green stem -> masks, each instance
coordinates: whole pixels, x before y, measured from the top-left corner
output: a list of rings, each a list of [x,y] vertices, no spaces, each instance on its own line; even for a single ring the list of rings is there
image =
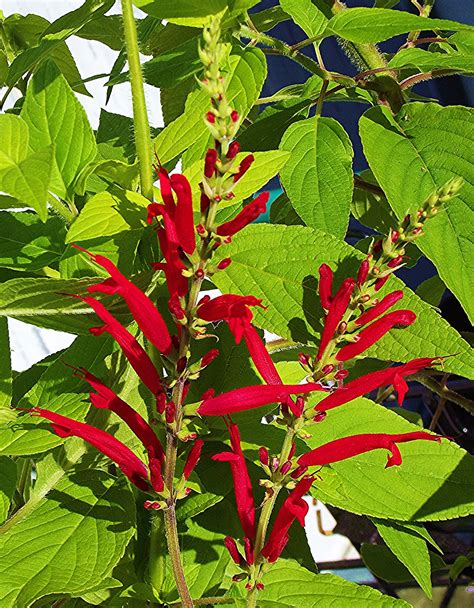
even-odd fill
[[[54,211],[64,219],[66,223],[71,224],[75,218],[75,214],[71,211],[68,208],[52,195],[48,195],[48,202]]]
[[[258,591],[255,587],[248,591],[246,602],[246,607],[249,608],[257,608],[257,601]]]
[[[175,506],[173,502],[164,512],[164,516],[166,535],[173,573],[183,608],[193,608],[194,604],[186,582],[181,556],[177,526]]]
[[[328,88],[329,82],[328,80],[324,80],[318,97],[315,113],[316,116],[320,116],[321,114],[326,94]]]
[[[129,68],[129,74],[131,85],[136,150],[140,169],[140,176],[141,192],[143,196],[151,200],[153,199],[152,158],[152,148],[147,110],[145,99],[143,77],[140,62],[136,22],[133,13],[132,0],[121,0],[125,41]]]

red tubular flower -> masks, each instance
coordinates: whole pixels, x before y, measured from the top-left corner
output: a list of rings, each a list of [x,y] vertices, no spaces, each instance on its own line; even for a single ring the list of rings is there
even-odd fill
[[[377,304],[362,314],[359,318],[355,320],[355,323],[360,326],[365,325],[375,319],[388,310],[398,301],[403,298],[403,291],[397,290],[392,292],[386,296]]]
[[[322,307],[327,311],[330,307],[332,299],[332,294],[333,272],[331,268],[326,264],[322,264],[319,268],[319,278],[318,291]]]
[[[370,265],[369,259],[365,258],[367,259],[363,260],[358,270],[357,283],[360,286],[364,284],[367,278]]]
[[[253,154],[250,154],[243,158],[243,159],[240,163],[238,171],[233,177],[233,179],[234,183],[238,181],[248,170],[254,161],[254,157]]]
[[[408,387],[403,378],[418,372],[422,369],[434,365],[432,364],[440,358],[417,358],[405,364],[381,370],[367,374],[348,383],[344,386],[336,390],[317,404],[314,409],[319,412],[324,412],[344,404],[385,385],[393,384],[398,393],[398,401],[401,406]]]
[[[291,394],[303,394],[311,392],[325,390],[321,385],[314,383],[306,383],[308,384],[288,385],[279,384],[275,385],[267,385],[249,386],[232,390],[215,397],[206,398],[199,407],[197,411],[201,416],[223,416],[259,407],[273,403],[278,403],[285,402]]]
[[[354,279],[349,278],[344,280],[331,302],[328,313],[326,316],[317,357],[320,360],[328,344],[333,337],[349,304],[355,285]]]
[[[241,555],[239,551],[235,540],[231,536],[226,536],[224,540],[224,544],[228,551],[231,557],[235,564],[242,567],[245,561]]]
[[[282,384],[282,381],[274,363],[270,356],[264,343],[257,331],[250,323],[244,330],[244,338],[251,357],[258,371],[267,384]]]
[[[204,443],[202,439],[197,439],[193,446],[188,454],[186,462],[183,471],[183,477],[187,480],[196,466],[200,458],[202,449]]]
[[[229,146],[226,156],[229,159],[233,159],[237,155],[240,150],[240,145],[237,141],[233,141]]]
[[[336,358],[339,361],[346,361],[355,357],[366,350],[385,335],[389,331],[394,327],[411,325],[416,319],[416,314],[409,310],[398,310],[387,314],[374,322],[359,333],[357,342],[351,343],[345,346],[337,353]]]
[[[180,253],[178,247],[168,239],[168,232],[164,229],[158,229],[157,232],[161,250],[166,262],[164,263],[155,263],[151,266],[157,270],[163,270],[165,274],[168,290],[171,296],[183,297],[187,294],[189,285],[187,278],[181,273],[186,267],[180,257]]]
[[[217,150],[213,148],[207,150],[205,157],[205,162],[204,173],[205,177],[209,178],[213,177],[216,170]]]
[[[103,305],[92,297],[88,296],[79,298],[90,306],[104,323],[103,326],[92,328],[88,331],[95,335],[100,335],[104,332],[108,333],[117,341],[126,357],[139,377],[155,396],[163,392],[163,387],[158,373],[150,358],[130,332],[118,322],[116,318],[111,315]]]
[[[385,468],[402,464],[402,456],[397,444],[417,440],[421,440],[440,441],[441,437],[437,435],[433,435],[422,431],[416,431],[402,434],[384,434],[386,433],[363,434],[340,438],[323,445],[305,454],[298,459],[299,464],[305,466],[320,466],[344,460],[360,454],[364,453],[377,449],[387,449],[390,453]]]
[[[133,484],[144,491],[148,490],[148,471],[145,465],[128,447],[111,435],[100,429],[94,427],[85,423],[79,422],[46,409],[34,407],[31,411],[32,415],[36,415],[51,421],[53,429],[59,436],[65,438],[71,436],[79,437],[93,446],[114,462],[130,480]]]
[[[197,315],[202,319],[209,322],[215,322],[221,320],[225,320],[233,334],[237,344],[240,342],[246,328],[250,325],[253,315],[249,307],[256,306],[265,307],[261,304],[262,300],[252,296],[242,296],[234,294],[225,294],[218,297],[200,302],[197,309]]]
[[[272,530],[266,543],[261,552],[264,557],[271,563],[275,562],[281,554],[289,539],[288,532],[295,519],[298,519],[299,523],[304,527],[305,518],[309,508],[307,503],[303,498],[308,492],[314,480],[313,476],[306,476],[300,480],[284,502],[277,515]]]
[[[179,242],[182,248],[186,253],[191,254],[195,251],[196,245],[192,199],[192,193],[190,184],[186,177],[180,174],[171,175],[171,185],[176,194],[177,198],[175,217],[175,223],[177,232],[179,236]]]
[[[270,196],[269,192],[262,192],[239,212],[235,218],[221,225],[216,229],[216,233],[221,236],[232,236],[259,217],[263,213],[266,211],[266,206]]]
[[[93,406],[99,408],[107,409],[118,415],[129,427],[141,442],[147,451],[149,464],[151,483],[154,490],[158,492],[162,491],[164,487],[164,483],[162,473],[162,467],[165,457],[164,451],[160,442],[155,433],[143,417],[105,385],[96,377],[84,369],[77,369],[76,375],[86,380],[93,389],[97,391],[96,393],[90,393],[90,400]]]
[[[245,536],[252,540],[255,538],[255,507],[252,486],[246,464],[244,455],[241,448],[239,430],[237,425],[229,422],[228,426],[231,442],[232,452],[225,452],[214,455],[211,459],[222,462],[229,462],[233,478],[236,503],[239,517]]]
[[[125,277],[109,259],[101,255],[95,255],[80,247],[73,245],[88,254],[92,260],[105,269],[109,274],[111,278],[88,288],[89,293],[99,292],[106,294],[119,294],[125,301],[132,315],[143,333],[161,353],[168,354],[171,349],[171,337],[164,321],[157,308],[144,292]]]
[[[201,370],[209,365],[219,356],[220,352],[218,349],[212,349],[206,353],[202,358],[200,364]]]
[[[160,166],[158,173],[159,180],[160,186],[160,192],[166,209],[172,218],[174,219],[174,213],[175,207],[170,178],[168,173],[164,167]]]

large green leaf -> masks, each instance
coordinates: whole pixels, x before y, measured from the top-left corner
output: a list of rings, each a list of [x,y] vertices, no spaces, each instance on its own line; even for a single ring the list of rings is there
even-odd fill
[[[15,461],[5,456],[0,456],[0,525],[4,522],[8,515],[11,500],[15,492],[17,477],[17,466]]]
[[[412,103],[406,105],[396,117],[379,107],[369,110],[360,120],[360,131],[365,153],[372,170],[398,217],[403,218],[407,212],[414,212],[435,189],[440,187],[454,176],[462,176],[465,182],[457,198],[447,203],[446,209],[425,224],[425,234],[417,241],[417,245],[435,264],[442,279],[461,302],[472,320],[474,316],[474,251],[471,227],[474,221],[474,163],[468,152],[474,143],[474,115],[471,109],[463,107],[442,107],[436,104]]]
[[[31,272],[49,265],[60,257],[64,248],[65,229],[63,221],[57,217],[50,217],[45,223],[41,222],[37,215],[27,212],[18,212],[14,213],[2,212],[0,226],[0,266],[17,270],[27,270]]]
[[[108,191],[97,194],[88,201],[77,218],[72,225],[67,234],[67,243],[74,243],[102,236],[112,236],[126,230],[144,228],[146,224],[146,208],[149,201],[137,193],[120,191],[117,187],[112,192]]]
[[[36,68],[38,64],[46,59],[55,59],[55,52],[60,44],[64,50],[64,40],[79,31],[81,27],[97,16],[107,12],[114,5],[114,0],[86,0],[82,6],[75,10],[65,14],[48,26],[42,34],[40,42],[35,46],[27,49],[15,58],[10,67],[7,80],[8,86],[14,86],[25,73]]]
[[[289,560],[280,560],[264,575],[263,582],[265,586],[258,596],[259,605],[278,608],[330,608],[346,606],[353,608],[409,608],[409,604],[402,600],[398,600],[384,595],[372,588],[355,584],[345,580],[333,574],[315,574],[303,568],[298,564]]]
[[[343,128],[335,119],[324,117],[316,117],[299,121],[289,127],[280,144],[281,149],[288,151],[291,155],[281,174],[282,183],[297,213],[308,226],[320,229],[340,237],[344,237],[347,229],[353,188],[352,161],[353,152],[350,140]]]
[[[326,34],[332,33],[346,40],[357,43],[373,43],[380,42],[397,35],[412,31],[455,30],[471,30],[472,26],[444,19],[431,19],[415,15],[402,11],[379,8],[364,8],[360,7],[341,11],[330,20],[327,27]]]
[[[216,274],[213,280],[222,291],[228,293],[252,294],[263,299],[269,310],[254,309],[256,324],[283,337],[297,342],[310,343],[317,342],[321,327],[322,313],[316,293],[318,269],[322,263],[328,263],[338,269],[335,280],[337,284],[348,276],[356,276],[358,266],[364,255],[335,237],[314,229],[299,226],[261,225],[248,226],[231,244],[221,248],[219,255],[232,258],[232,264],[224,271]],[[368,356],[377,357],[383,360],[406,361],[419,356],[434,356],[453,355],[444,361],[445,370],[474,379],[474,354],[468,343],[435,311],[415,295],[398,278],[392,278],[386,287],[404,289],[405,297],[399,303],[399,308],[411,308],[417,315],[417,321],[411,326],[402,330],[390,332],[368,351]]]
[[[427,521],[453,519],[474,513],[474,481],[471,474],[474,458],[454,443],[444,439],[439,443],[432,441],[414,441],[400,445],[403,458],[402,465],[384,469],[387,459],[387,450],[377,450],[335,463],[320,471],[321,480],[316,482],[313,492],[316,497],[325,502],[355,513],[385,519],[404,521]],[[411,423],[387,409],[365,398],[360,398],[330,411],[323,422],[306,428],[314,435],[307,443],[312,449],[337,438],[364,433],[401,433],[419,431],[419,426]]]
[[[448,53],[432,52],[418,48],[407,48],[397,53],[389,62],[389,67],[414,67],[423,72],[428,72],[432,70],[445,69],[453,70],[465,73],[474,73],[474,55],[461,53]]]
[[[208,137],[208,131],[203,117],[210,107],[210,98],[203,90],[191,92],[187,100],[184,113],[166,127],[155,139],[154,143],[161,162],[165,163],[177,157],[187,148],[199,140],[203,140],[202,146],[205,147]],[[240,123],[244,120],[259,95],[266,76],[266,60],[261,50],[256,48],[248,48],[244,50],[236,49],[230,57],[229,62],[227,95],[229,103],[238,111]]]
[[[55,64],[48,61],[35,73],[29,84],[21,116],[30,128],[30,150],[36,152],[54,143],[55,162],[50,187],[51,191],[63,198],[72,195],[75,181],[84,167],[96,157],[97,147],[93,133],[84,110]]]
[[[35,384],[15,406],[26,409],[34,407],[43,407],[77,419],[84,419],[89,410],[87,403],[87,387],[81,379],[74,376],[73,372],[66,364],[78,367],[84,367],[93,373],[97,373],[103,369],[104,359],[112,350],[111,340],[89,336],[80,337],[56,360],[51,364]],[[44,452],[61,444],[65,441],[50,430],[50,426],[41,419],[24,413],[13,423],[0,425],[0,453],[15,456],[28,455]]]
[[[427,596],[432,598],[431,571],[430,558],[426,542],[422,537],[415,533],[394,522],[375,520],[375,524],[382,538],[393,553],[407,568],[420,585]]]
[[[160,19],[164,19],[170,22],[190,26],[200,26],[207,24],[211,15],[216,15],[228,9],[237,14],[257,3],[257,0],[201,0],[197,2],[194,0],[174,0],[171,2],[163,2],[160,0],[133,0],[135,5],[147,13]]]
[[[133,496],[123,477],[119,481],[101,471],[88,471],[75,474],[61,480],[51,492],[23,517],[15,517],[0,529],[0,601],[4,608],[30,607],[36,599],[52,594],[63,594],[78,596],[97,587],[104,578],[108,576],[124,553],[126,547],[134,532],[135,506]]]
[[[296,24],[300,26],[309,37],[314,37],[322,34],[324,31],[328,22],[328,19],[322,10],[317,7],[311,0],[280,0],[280,4],[284,11],[293,19]]]
[[[15,52],[16,56],[19,56],[28,49],[35,47],[39,44],[43,32],[50,26],[50,22],[46,19],[38,15],[29,13],[25,15],[19,14],[13,14],[8,16],[2,23],[5,35],[10,45]],[[53,60],[61,71],[71,86],[75,91],[86,95],[90,95],[87,89],[82,82],[82,78],[77,67],[74,59],[66,43],[61,41],[53,47],[49,44],[49,50],[47,57]],[[14,67],[15,70],[21,66],[21,70],[28,70],[29,60],[33,60],[34,53],[29,51],[26,56],[30,59],[25,62],[21,59]]]
[[[11,114],[2,114],[0,118],[0,133],[2,141],[2,149],[0,153],[0,190],[22,201],[24,205],[33,207],[44,221],[46,219],[47,211],[48,188],[50,181],[53,165],[53,148],[50,141],[39,145],[28,155],[28,145],[31,140],[27,123],[18,116]]]

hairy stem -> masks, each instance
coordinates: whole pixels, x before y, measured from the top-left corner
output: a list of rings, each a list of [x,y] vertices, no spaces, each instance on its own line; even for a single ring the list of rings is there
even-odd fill
[[[60,201],[52,195],[48,195],[48,202],[53,210],[68,224],[72,223],[75,218],[75,214],[69,209]]]
[[[136,24],[133,13],[132,0],[121,0],[125,41],[128,61],[132,95],[133,114],[136,150],[139,163],[141,192],[145,197],[151,200],[153,196],[152,162],[152,149],[149,124],[144,91],[143,77],[141,69]]]
[[[177,526],[175,504],[171,504],[164,512],[165,528],[169,554],[171,559],[171,564],[176,584],[183,608],[193,608],[194,604],[186,582],[181,556]]]

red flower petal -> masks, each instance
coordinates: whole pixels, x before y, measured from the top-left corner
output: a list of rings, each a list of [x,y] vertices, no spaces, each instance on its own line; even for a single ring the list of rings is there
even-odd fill
[[[391,293],[386,296],[377,304],[368,310],[355,320],[356,325],[362,326],[372,321],[388,310],[398,301],[403,298],[403,291],[398,290]]]
[[[255,328],[249,324],[244,331],[244,338],[251,357],[258,371],[267,384],[282,384],[282,381],[274,363],[263,341]]]
[[[197,309],[197,315],[202,319],[209,322],[215,322],[221,320],[225,320],[228,324],[234,336],[236,343],[239,343],[247,327],[249,326],[253,316],[249,306],[258,306],[265,308],[261,303],[261,300],[253,296],[242,296],[234,294],[225,294],[212,299],[201,300]]]
[[[319,384],[313,383],[290,385],[267,385],[249,386],[232,390],[216,397],[212,397],[204,400],[197,411],[202,416],[223,416],[273,403],[285,402],[290,395],[295,394],[303,394],[315,391],[320,391],[325,390]]]
[[[402,403],[406,390],[406,382],[403,386],[400,381],[403,377],[411,375],[432,364],[440,358],[419,358],[402,365],[381,370],[367,374],[356,379],[337,389],[318,403],[314,409],[319,412],[324,412],[349,402],[356,398],[368,393],[384,385],[393,384],[397,390],[402,390],[399,393],[399,403]]]
[[[363,434],[340,438],[323,445],[298,458],[298,464],[305,466],[320,466],[337,462],[377,449],[387,449],[390,453],[386,466],[388,467],[401,464],[402,458],[397,443],[402,443],[417,440],[421,440],[440,441],[441,437],[421,431],[399,434]]]
[[[89,296],[80,298],[91,307],[105,324],[97,328],[91,328],[90,332],[99,335],[105,331],[111,335],[119,344],[124,354],[140,378],[149,389],[156,395],[163,392],[162,383],[156,368],[147,354],[130,332],[119,323],[107,310],[103,305],[92,297]]]
[[[307,494],[314,480],[313,476],[306,476],[300,480],[284,502],[278,513],[274,523],[273,528],[265,545],[261,552],[267,559],[271,563],[276,561],[281,554],[288,540],[288,531],[296,518],[299,522],[303,527],[305,518],[309,508],[307,502],[302,497]]]
[[[176,229],[179,236],[179,241],[182,248],[186,253],[191,254],[195,251],[196,245],[191,187],[186,177],[180,174],[171,175],[171,185],[177,196],[177,201],[175,219]]]
[[[416,314],[409,310],[398,310],[387,314],[374,322],[359,333],[357,342],[351,343],[345,346],[337,353],[336,358],[339,361],[346,361],[355,357],[366,350],[385,335],[389,331],[394,327],[411,325],[416,319]]]
[[[161,353],[166,354],[171,350],[171,338],[166,325],[157,308],[147,296],[139,288],[126,278],[108,258],[100,255],[95,255],[81,248],[79,248],[90,256],[92,260],[104,268],[110,274],[111,279],[88,288],[89,293],[99,292],[108,294],[117,293],[124,299],[132,315],[144,334],[156,347]]]
[[[233,423],[228,423],[231,441],[232,452],[226,452],[214,455],[213,460],[224,462],[229,462],[233,478],[236,503],[239,517],[245,535],[252,540],[255,538],[255,506],[251,481],[248,472],[244,455],[241,448],[239,430],[237,425]]]
[[[331,302],[328,313],[325,320],[319,348],[317,356],[318,360],[320,360],[328,344],[333,337],[337,328],[338,327],[349,304],[355,285],[355,279],[349,278],[344,280]]]
[[[232,236],[242,229],[250,223],[257,219],[260,215],[266,211],[266,206],[270,196],[269,192],[264,192],[260,194],[240,211],[235,218],[221,225],[217,228],[216,233],[221,236]]]
[[[183,471],[183,477],[187,480],[196,466],[200,458],[202,449],[204,443],[202,439],[195,440],[196,441],[188,454],[185,465]]]
[[[332,299],[332,294],[333,272],[331,268],[326,264],[322,264],[319,268],[319,276],[318,291],[322,307],[327,311],[330,307]]]
[[[147,477],[148,479],[148,471],[145,465],[128,447],[111,435],[102,430],[66,417],[54,412],[40,408],[33,408],[30,412],[52,422],[52,429],[61,437],[76,436],[89,443],[118,465],[124,474],[139,488],[146,491],[148,488]]]

